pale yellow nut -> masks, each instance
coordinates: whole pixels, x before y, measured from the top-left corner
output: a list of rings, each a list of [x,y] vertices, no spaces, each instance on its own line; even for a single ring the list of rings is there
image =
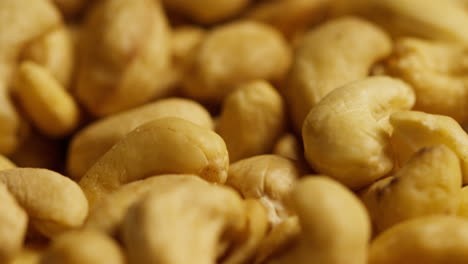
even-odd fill
[[[171,173],[180,174],[196,174],[205,179],[212,182],[222,183],[226,182],[229,160],[225,143],[219,135],[207,128],[201,127],[191,122],[179,118],[169,117],[149,122],[135,129],[116,144],[91,167],[81,180],[80,184],[88,199],[92,208],[101,197],[114,191],[122,185],[154,175]]]
[[[461,197],[460,208],[459,206],[458,211],[457,215],[468,218],[468,187],[466,186],[461,189]]]
[[[387,229],[401,222],[414,218],[440,214],[455,215],[459,209],[461,198],[461,189],[462,177],[458,157],[447,147],[443,145],[439,145],[424,148],[414,154],[413,156],[403,168],[393,175],[376,182],[363,192],[362,199],[367,208],[373,223],[374,229],[377,233]]]
[[[163,0],[163,2],[167,7],[183,14],[189,17],[199,23],[208,24],[219,22],[226,19],[231,18],[238,14],[249,4],[250,0],[200,0],[196,1],[188,0]]]
[[[77,184],[66,177],[50,170],[30,168],[16,168],[14,169],[4,170],[0,171],[0,183],[5,184],[8,189],[18,202],[25,210],[29,216],[30,222],[37,230],[48,237],[51,237],[61,232],[71,229],[80,227],[83,223],[88,213],[88,204],[85,196],[80,188]]]
[[[71,34],[66,26],[61,26],[56,29],[44,35],[27,46],[23,52],[21,60],[30,60],[44,67],[65,89],[69,89],[72,75],[74,69],[75,59],[74,55],[75,53]]]
[[[213,121],[208,111],[195,101],[179,98],[170,98],[161,100],[99,120],[84,128],[74,135],[69,147],[67,159],[67,168],[68,172],[73,179],[79,180],[96,161],[110,149],[116,143],[135,128],[147,122],[166,117],[177,117],[191,121],[196,124],[209,129],[213,129]]]
[[[31,61],[26,61],[20,65],[17,82],[15,84],[15,92],[18,97],[21,104],[33,122],[38,128],[42,132],[52,137],[59,137],[64,136],[72,132],[78,124],[80,112],[78,107],[73,98],[54,78],[45,68]]]
[[[300,264],[312,263],[331,264],[366,264],[368,244],[370,236],[370,222],[365,207],[353,193],[334,180],[321,176],[315,176],[303,179],[298,184],[292,194],[292,200],[297,212],[302,230],[297,242],[293,248],[289,250],[281,257],[269,263]]]
[[[171,88],[168,73],[170,66],[170,35],[168,23],[159,1],[147,0],[103,0],[94,5],[87,14],[84,27],[81,32],[82,47],[79,54],[80,64],[77,75],[76,93],[78,98],[91,113],[98,116],[104,116],[132,108],[145,103],[156,97],[161,97],[167,94]]]
[[[206,35],[199,47],[190,72],[184,79],[183,86],[183,92],[191,98],[218,103],[238,85],[244,82],[261,79],[266,80],[279,80],[283,78],[287,71],[291,62],[291,52],[287,43],[276,29],[268,25],[251,21],[239,21],[216,27]]]
[[[9,169],[15,168],[16,166],[11,160],[6,157],[2,155],[0,155],[0,170]]]
[[[396,158],[397,157],[399,164],[404,164],[411,156],[415,152],[423,147],[441,144],[448,146],[459,158],[464,184],[468,183],[468,136],[461,126],[454,120],[447,116],[437,115],[433,115],[421,112],[413,111],[399,111],[392,114],[390,118],[390,122],[393,127],[393,132],[391,137],[391,141]]]
[[[122,251],[116,241],[113,240],[104,234],[96,231],[84,230],[86,231],[71,231],[56,237],[52,240],[51,244],[42,257],[40,264],[106,264],[110,263],[117,264],[121,264],[125,263],[124,256]]]
[[[391,153],[390,138],[391,128],[388,122],[389,115],[398,110],[410,109],[414,103],[414,94],[410,87],[402,81],[387,77],[369,77],[334,90],[312,109],[305,120],[302,132],[306,158],[310,165],[318,171],[336,179],[350,188],[357,189],[368,185],[388,173],[393,167],[393,158]]]
[[[288,75],[285,90],[286,98],[296,131],[300,131],[303,123],[310,109],[329,93],[339,87],[364,78],[368,75],[371,67],[375,62],[391,53],[391,40],[383,30],[371,23],[356,17],[345,17],[331,20],[306,33],[296,52],[291,70]]]
[[[297,163],[288,159],[274,155],[261,155],[238,161],[230,165],[226,184],[239,191],[244,198],[254,199],[258,199],[263,206],[267,209],[268,217],[269,222],[274,225],[278,224],[292,214],[291,208],[287,208],[286,200],[289,196],[297,180],[303,173]]]
[[[83,228],[97,230],[104,233],[115,236],[127,211],[134,203],[138,201],[146,195],[150,193],[157,193],[163,191],[168,188],[189,182],[204,182],[201,178],[195,175],[187,175],[179,174],[177,175],[161,175],[150,177],[146,179],[133,182],[125,185],[121,187],[114,192],[106,196],[96,204],[96,205],[90,212],[86,222]]]
[[[192,182],[167,189],[161,192],[151,194],[130,209],[124,221],[122,231],[124,244],[127,248],[129,263],[162,263],[166,264],[189,263],[197,264],[210,263],[216,263],[219,249],[225,242],[235,242],[241,235],[246,226],[246,213],[242,199],[234,190],[223,186]]]
[[[300,161],[304,160],[303,149],[302,144],[293,133],[286,133],[278,139],[274,146],[273,150],[273,154],[277,155],[294,160],[299,161]]]
[[[231,162],[257,155],[264,154],[271,151],[275,142],[285,130],[286,122],[286,116],[284,104],[280,94],[268,83],[264,81],[255,81],[240,85],[237,89],[227,96],[224,102],[221,115],[217,122],[216,130],[226,143],[228,150]]]
[[[4,184],[0,183],[0,199],[1,203],[0,222],[0,263],[7,263],[13,256],[19,252],[23,244],[23,242],[26,232],[28,219],[26,212],[22,209],[13,196],[8,190]]]
[[[416,263],[421,264],[462,264],[468,262],[468,221],[464,218],[453,216],[431,216],[410,220],[395,226],[378,236],[372,243],[369,250],[369,264],[412,264]]]
[[[468,33],[466,29],[468,26],[468,13],[459,2],[451,0],[432,0],[429,2],[425,0],[355,0],[351,1],[345,0],[340,0],[336,1],[332,1],[336,14],[347,14],[351,13],[361,15],[381,25],[394,36],[406,36],[410,35],[437,40],[437,41],[456,42],[464,44],[468,44]]]
[[[387,73],[402,79],[411,84],[416,94],[416,103],[414,109],[428,113],[446,115],[451,117],[460,122],[464,122],[468,120],[468,51],[465,46],[424,40],[415,38],[403,38],[396,41],[394,52],[389,59],[385,62]]]

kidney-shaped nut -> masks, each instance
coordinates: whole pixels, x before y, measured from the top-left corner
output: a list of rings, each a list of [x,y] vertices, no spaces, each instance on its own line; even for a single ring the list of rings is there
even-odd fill
[[[435,114],[447,115],[461,122],[468,121],[468,50],[466,47],[413,38],[403,38],[396,41],[394,52],[390,58],[385,63],[387,72],[392,75],[402,79],[412,85],[416,95],[416,103],[413,109]]]
[[[329,21],[306,33],[296,52],[291,70],[288,76],[285,93],[291,114],[296,130],[300,131],[304,120],[312,107],[333,90],[348,83],[362,79],[368,75],[371,67],[376,61],[390,54],[391,48],[391,41],[384,31],[364,20],[352,17],[346,17]]]
[[[68,172],[72,178],[79,180],[96,161],[110,149],[116,143],[135,128],[147,122],[166,117],[177,117],[188,120],[196,124],[209,129],[213,129],[213,122],[211,117],[207,110],[202,106],[194,101],[181,98],[170,98],[160,100],[134,109],[110,116],[95,122],[78,132],[74,137],[71,142],[67,158],[67,166]]]
[[[197,125],[189,121],[173,117],[168,117],[149,122],[135,129],[115,145],[94,164],[81,180],[80,184],[86,195],[92,209],[98,200],[106,194],[111,193],[122,185],[154,175],[171,173],[180,174],[186,173],[191,174],[196,174],[208,181],[222,183],[226,182],[229,159],[225,144],[221,137],[211,130]]]
[[[302,230],[297,244],[274,263],[288,263],[303,264],[310,263],[333,264],[366,264],[368,242],[370,237],[370,222],[365,208],[353,193],[340,184],[328,178],[320,176],[306,178],[300,181],[292,193],[292,201],[298,215]]]
[[[464,218],[453,216],[430,216],[406,221],[395,226],[378,236],[371,244],[369,251],[369,264],[412,264],[416,263],[433,264],[460,264],[468,262],[468,221]]]
[[[85,196],[80,188],[76,183],[64,176],[52,171],[44,169],[26,168],[16,168],[0,171],[0,183],[4,183],[10,192],[27,213],[33,226],[44,235],[51,237],[58,233],[71,229],[80,227],[83,223],[88,213],[88,203]]]
[[[268,213],[269,222],[273,224],[277,224],[281,222],[290,215],[292,214],[291,209],[287,207],[285,202],[291,191],[297,179],[302,176],[302,172],[298,165],[294,161],[275,155],[261,155],[241,160],[232,164],[229,169],[228,178],[226,184],[232,187],[240,192],[244,198],[258,199],[265,207]]]
[[[226,19],[231,18],[243,10],[248,4],[252,0],[200,0],[196,1],[188,0],[163,0],[164,4],[169,8],[181,13],[189,17],[197,22],[205,24],[210,24],[214,23],[219,22]]]
[[[201,178],[196,175],[160,175],[137,181],[127,184],[121,187],[114,192],[106,196],[96,204],[96,205],[90,212],[86,222],[83,228],[90,229],[94,229],[113,236],[116,235],[119,228],[128,208],[133,204],[149,193],[157,193],[163,191],[168,188],[189,182],[204,182]]]
[[[54,137],[59,137],[64,136],[72,132],[78,124],[79,120],[79,109],[73,98],[51,74],[46,68],[32,61],[21,62],[18,72],[18,77],[15,83],[15,92],[18,97],[21,104],[30,118],[40,131],[49,136]]]
[[[336,1],[332,1],[335,10],[334,12],[338,14],[347,14],[352,13],[361,15],[379,24],[395,36],[407,36],[411,35],[440,41],[457,42],[464,44],[468,44],[468,32],[465,30],[468,26],[468,13],[458,1],[450,0],[432,0],[429,2],[425,0],[355,0],[351,1],[347,0],[340,0]]]
[[[166,264],[189,263],[199,264],[206,263],[216,263],[219,248],[225,241],[234,242],[244,229],[246,224],[246,214],[242,198],[233,190],[226,187],[192,182],[188,184],[182,184],[173,188],[169,188],[162,192],[151,194],[130,209],[124,221],[122,230],[125,244],[128,251],[129,263],[157,263]]]
[[[72,231],[59,235],[52,240],[51,244],[42,257],[40,264],[106,264],[108,263],[121,264],[125,263],[123,254],[118,244],[113,240],[104,234],[96,231],[83,230],[85,231]]]
[[[285,130],[286,116],[283,102],[280,94],[268,83],[264,81],[253,81],[241,85],[234,91],[226,97],[221,115],[217,122],[217,126],[216,130],[226,143],[231,162],[257,155],[267,153],[271,151],[276,141]]]
[[[392,145],[399,164],[404,164],[415,152],[424,147],[440,144],[448,146],[459,158],[464,184],[468,183],[468,135],[458,123],[448,116],[434,115],[416,111],[399,111],[392,114],[390,118],[390,122],[393,127],[393,132],[391,138]]]
[[[287,43],[277,30],[265,24],[251,21],[239,21],[217,27],[208,33],[200,45],[190,71],[183,82],[183,90],[187,96],[203,100],[218,103],[238,85],[244,82],[260,79],[267,80],[281,80],[290,66],[291,54]]]
[[[0,222],[0,263],[7,263],[21,249],[26,232],[27,226],[27,214],[18,204],[13,196],[11,195],[6,186],[0,183],[0,199],[1,203]]]
[[[397,110],[406,110],[412,107],[415,100],[413,92],[409,86],[400,80],[378,76],[365,79],[334,90],[312,109],[305,120],[302,132],[305,150],[305,155],[310,165],[320,172],[329,175],[351,188],[357,189],[370,184],[390,171],[393,167],[393,161],[389,139],[391,128],[388,123],[388,115]]]
[[[462,178],[458,157],[447,147],[443,145],[423,148],[414,155],[403,168],[399,170],[396,174],[376,182],[366,189],[362,195],[362,199],[367,208],[372,220],[375,232],[380,232],[396,224],[413,218],[439,214],[456,214],[460,206]]]
[[[144,103],[155,97],[164,96],[168,91],[166,77],[170,64],[170,38],[168,24],[159,1],[147,0],[105,0],[99,2],[89,11],[81,37],[83,43],[80,55],[81,61],[77,75],[77,85],[76,90],[77,96],[90,112],[99,116],[107,115],[134,107]]]

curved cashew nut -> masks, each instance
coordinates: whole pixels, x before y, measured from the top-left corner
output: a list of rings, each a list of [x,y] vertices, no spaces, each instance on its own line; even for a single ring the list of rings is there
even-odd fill
[[[274,155],[261,155],[238,161],[230,165],[226,184],[232,187],[240,192],[244,198],[258,199],[265,207],[268,213],[269,222],[275,225],[280,223],[292,213],[290,209],[285,205],[286,199],[289,195],[297,179],[302,176],[302,172],[298,165],[293,161]]]
[[[299,46],[287,81],[285,93],[296,131],[300,131],[305,118],[312,107],[333,90],[348,83],[362,79],[368,75],[372,64],[391,53],[391,40],[380,28],[362,19],[351,17],[346,17],[330,21],[308,32]]]
[[[35,228],[43,234],[49,237],[66,230],[79,227],[83,224],[88,212],[88,204],[82,191],[76,183],[65,177],[55,172],[44,169],[22,168],[14,168],[16,169],[0,170],[0,183],[5,184],[7,188],[29,215],[31,222]]]
[[[185,173],[196,174],[209,181],[222,183],[226,181],[229,159],[225,144],[221,137],[209,129],[198,126],[191,122],[178,118],[168,117],[149,122],[139,127],[127,135],[98,160],[82,178],[80,184],[86,195],[92,208],[101,197],[112,192],[124,184],[150,176],[154,175],[172,173],[180,174]]]
[[[147,0],[106,0],[98,2],[88,14],[82,34],[83,44],[80,55],[81,62],[78,71],[76,92],[78,97],[90,112],[99,116],[107,115],[131,108],[146,102],[155,97],[160,97],[166,94],[170,88],[165,80],[170,64],[170,39],[168,23],[159,1]]]
[[[41,259],[40,264],[105,264],[110,263],[121,264],[125,263],[123,254],[118,244],[113,240],[100,232],[85,230],[83,231],[71,231],[58,236],[53,239],[49,247]]]
[[[311,263],[334,264],[346,263],[351,264],[366,264],[368,242],[370,237],[370,227],[369,218],[365,208],[359,200],[348,189],[334,181],[325,177],[309,177],[299,182],[292,194],[292,200],[297,212],[301,226],[302,231],[295,247],[280,257],[277,263],[293,263],[300,264]]]
[[[18,204],[12,195],[8,190],[4,184],[0,183],[0,200],[2,204],[1,208],[0,217],[0,262],[7,263],[21,249],[26,232],[27,226],[27,215],[23,209]]]
[[[461,188],[462,178],[458,158],[449,148],[443,145],[423,148],[414,155],[402,169],[392,176],[378,181],[371,185],[362,195],[362,199],[368,210],[370,215],[376,232],[380,232],[400,222],[417,217],[439,214],[456,214],[459,208],[461,196]]]
[[[370,184],[390,171],[393,166],[393,160],[389,143],[391,128],[388,123],[388,117],[393,111],[410,109],[414,103],[414,95],[410,87],[403,82],[389,77],[370,77],[361,81],[355,82],[335,90],[326,97],[310,111],[304,123],[302,133],[305,150],[305,155],[310,165],[319,171],[336,179],[351,188],[359,188]]]
[[[196,183],[190,183],[167,189],[163,192],[151,194],[130,209],[124,221],[122,230],[125,244],[128,250],[129,263],[160,263],[164,264],[187,263],[201,264],[206,263],[215,263],[222,240],[231,240],[244,230],[246,223],[246,214],[242,200],[236,192],[223,186],[219,186]]]
[[[234,91],[226,97],[221,115],[218,121],[216,130],[225,141],[229,154],[231,162],[257,155],[268,153],[272,149],[275,142],[285,130],[286,120],[286,115],[283,102],[280,94],[268,83],[264,81],[253,81],[241,85]]]
[[[207,34],[198,48],[191,70],[183,80],[183,92],[190,97],[206,101],[211,101],[215,103],[221,103],[224,97],[234,90],[236,86],[244,82],[255,80],[267,80],[272,81],[282,79],[289,67],[291,60],[291,52],[287,43],[276,29],[265,24],[251,21],[239,21],[217,27]]]
[[[94,208],[90,212],[86,222],[83,228],[90,229],[94,229],[115,236],[129,207],[136,202],[149,193],[158,193],[168,188],[171,188],[178,185],[193,182],[204,182],[201,178],[195,175],[157,175],[159,176],[150,177],[146,179],[133,182],[125,185],[121,187],[114,192],[108,195],[98,202]]]
[[[448,146],[459,157],[463,178],[463,184],[468,183],[468,136],[461,126],[454,120],[450,117],[439,115],[433,115],[421,112],[413,111],[399,111],[392,114],[390,118],[390,122],[393,127],[393,132],[391,138],[391,142],[395,153],[399,163],[404,164],[411,156],[414,153],[423,147],[441,144]]]
[[[372,243],[369,250],[369,264],[395,264],[393,263],[406,264],[420,263],[429,264],[462,263],[468,263],[468,221],[464,218],[453,216],[431,216],[409,220],[395,226],[378,236]]]
[[[70,176],[77,180],[81,179],[88,169],[117,142],[134,129],[143,124],[150,121],[166,117],[177,117],[191,121],[198,125],[211,129],[213,128],[213,121],[208,111],[195,101],[181,98],[170,98],[161,100],[127,111],[123,112],[95,122],[78,132],[72,140],[69,148],[67,165]]]

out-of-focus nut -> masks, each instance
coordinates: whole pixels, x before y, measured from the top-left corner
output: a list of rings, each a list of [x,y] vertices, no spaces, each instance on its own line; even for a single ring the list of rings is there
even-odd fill
[[[277,155],[294,160],[298,161],[302,161],[304,160],[303,149],[301,142],[297,139],[295,135],[291,133],[287,133],[280,137],[276,143],[273,149],[273,154]]]

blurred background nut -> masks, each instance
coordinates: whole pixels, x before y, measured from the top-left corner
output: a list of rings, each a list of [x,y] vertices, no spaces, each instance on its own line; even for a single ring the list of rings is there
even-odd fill
[[[286,133],[278,139],[274,146],[272,153],[292,160],[298,161],[302,161],[304,160],[303,151],[304,153],[303,148],[301,144],[294,134],[290,133]]]
[[[386,33],[376,26],[362,19],[351,17],[347,17],[329,21],[307,32],[297,48],[291,70],[288,75],[284,93],[296,131],[300,132],[303,122],[311,108],[329,93],[335,89],[351,82],[361,80],[368,75],[371,67],[375,62],[390,54],[391,50],[391,42]]]
[[[168,93],[169,83],[166,78],[170,65],[170,30],[159,1],[149,0],[103,0],[96,3],[87,14],[84,28],[81,33],[80,64],[77,75],[77,81],[76,94],[78,98],[93,115],[104,116],[134,107],[144,103],[155,97],[161,97]]]
[[[413,92],[409,86],[400,80],[387,77],[369,77],[369,78],[346,85],[333,91],[315,106],[309,113],[304,123],[302,131],[306,158],[310,165],[319,172],[330,176],[354,190],[368,185],[390,172],[394,164],[390,143],[391,126],[388,121],[389,115],[398,110],[406,110],[412,107],[415,99]]]
[[[394,52],[390,58],[386,61],[386,69],[389,74],[402,79],[412,85],[416,95],[416,103],[414,109],[430,113],[450,116],[460,122],[468,121],[468,50],[463,46],[445,43],[441,43],[414,38],[403,38],[396,41]]]
[[[399,164],[403,164],[410,159],[411,155],[424,147],[431,146],[439,144],[443,144],[449,147],[459,158],[464,184],[468,184],[468,136],[461,126],[454,120],[448,116],[434,115],[416,111],[397,111],[390,116],[390,122],[393,127],[393,132],[391,138],[391,142],[395,156]]]
[[[426,264],[465,263],[468,261],[468,221],[464,218],[453,216],[432,216],[409,220],[397,225],[378,236],[372,243],[369,250],[369,264],[392,264],[396,263],[403,264],[423,263]]]
[[[458,211],[460,206],[462,178],[458,158],[449,148],[443,145],[428,147],[422,149],[413,155],[406,165],[395,174],[391,176],[376,182],[363,192],[362,199],[367,208],[372,219],[376,234],[398,223],[414,218],[440,214],[455,215]]]
[[[14,168],[16,169],[0,170],[0,183],[4,184],[29,216],[30,222],[33,226],[45,236],[50,237],[67,230],[80,227],[83,223],[88,213],[88,204],[82,191],[77,184],[64,176],[52,171],[44,169],[24,168]]]
[[[222,112],[217,124],[216,130],[226,143],[231,162],[257,155],[267,153],[271,151],[275,142],[285,130],[286,117],[284,105],[280,94],[268,83],[264,81],[252,81],[239,86],[236,90],[229,94],[224,102]]]
[[[272,264],[291,263],[301,264],[310,263],[337,264],[341,263],[358,264],[365,264],[367,260],[367,250],[370,237],[370,222],[365,208],[353,193],[334,180],[321,176],[303,178],[292,192],[292,202],[299,217],[299,221],[302,229],[296,244],[279,258],[271,261]]]
[[[84,231],[71,231],[56,237],[52,240],[51,244],[40,260],[40,264],[106,264],[110,263],[117,264],[121,264],[125,263],[124,256],[118,244],[110,238],[99,232],[86,230]]]
[[[238,85],[244,82],[261,79],[270,81],[281,80],[286,73],[291,62],[291,51],[285,40],[276,29],[268,25],[256,22],[242,20],[216,27],[209,32],[200,45],[190,71],[183,82],[183,92],[188,96],[196,99],[218,103]]]
[[[95,206],[96,202],[105,195],[114,191],[122,185],[151,176],[170,173],[181,174],[196,174],[208,181],[222,183],[226,182],[229,159],[225,144],[221,137],[211,130],[197,125],[189,121],[173,117],[168,117],[149,122],[135,129],[116,144],[93,165],[80,181],[80,185],[88,198],[91,209]]]
[[[151,103],[101,119],[92,123],[75,134],[71,141],[67,158],[67,168],[68,172],[73,179],[79,180],[95,162],[111,148],[116,143],[131,131],[144,123],[166,117],[176,117],[188,120],[207,129],[213,129],[213,122],[211,116],[205,108],[196,102],[188,99],[178,98],[167,98]]]
[[[222,186],[210,185],[192,182],[192,183],[180,185],[176,188],[168,188],[162,192],[151,194],[133,206],[129,211],[124,221],[122,231],[129,258],[129,263],[192,263],[196,264],[209,263],[216,263],[216,259],[224,254],[219,247],[225,242],[231,243],[236,241],[239,235],[246,226],[246,212],[241,197],[233,190]]]

